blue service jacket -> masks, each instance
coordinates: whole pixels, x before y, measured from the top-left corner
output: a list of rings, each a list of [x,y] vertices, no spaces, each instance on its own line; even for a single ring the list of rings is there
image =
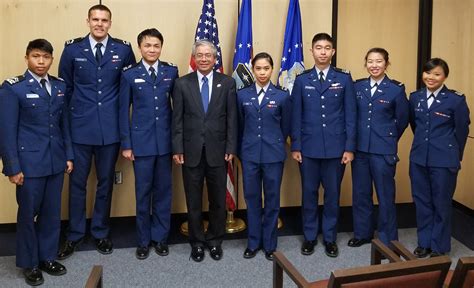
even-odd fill
[[[59,65],[59,76],[63,78],[67,85],[66,96],[68,101],[72,135],[72,142],[87,145],[106,145],[119,142],[118,107],[118,99],[121,73],[123,68],[135,63],[135,57],[128,42],[110,37],[108,41],[100,64],[98,64],[91,49],[88,36],[81,38],[74,39],[66,42]]]
[[[426,88],[423,88],[410,94],[410,125],[414,133],[414,137],[410,155],[410,161],[423,166],[436,167],[459,168],[467,138],[470,124],[469,111],[466,101],[465,96],[444,86],[435,99],[429,109],[427,106],[427,99]]]
[[[303,156],[314,158],[340,158],[345,151],[355,152],[356,148],[356,123],[357,113],[355,93],[352,78],[349,72],[331,66],[328,73],[327,78],[322,85],[319,82],[318,77],[314,68],[305,71],[296,78],[292,92],[293,109],[292,110],[292,123],[291,136],[292,142],[291,151],[301,151]]]
[[[163,155],[171,152],[171,126],[172,114],[170,98],[174,84],[174,80],[178,77],[178,68],[165,62],[159,62],[157,73],[157,78],[154,83],[151,77],[141,61],[139,63],[123,72],[120,84],[119,118],[121,145],[122,149],[132,149],[135,156],[142,156]],[[132,105],[132,110],[130,114],[130,105]]]
[[[290,131],[291,123],[291,105],[289,92],[276,88],[271,82],[260,105],[258,102],[258,95],[254,84],[237,92],[238,104],[239,134],[239,157],[243,160],[259,163],[271,163],[284,161],[286,157],[285,143]]]
[[[3,83],[0,95],[0,139],[2,150],[3,172],[6,176],[12,176],[21,172],[27,177],[42,177],[59,173],[65,170],[67,160],[74,160],[65,100],[66,84],[60,79],[49,76],[51,87],[51,97],[27,71],[24,75],[9,79]]]
[[[405,91],[405,86],[398,81],[392,80],[385,76],[372,97],[371,93],[370,78],[366,78],[357,80],[354,85],[356,93],[357,107],[357,150],[362,152],[386,155],[392,155],[397,154],[397,143],[408,125],[409,117],[409,106]]]

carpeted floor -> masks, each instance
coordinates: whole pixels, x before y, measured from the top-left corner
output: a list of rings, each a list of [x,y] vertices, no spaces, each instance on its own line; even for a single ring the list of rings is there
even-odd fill
[[[203,262],[196,263],[189,259],[190,248],[189,244],[176,244],[170,246],[170,254],[163,258],[153,252],[148,259],[142,261],[135,259],[135,248],[116,249],[113,254],[105,256],[95,251],[78,251],[70,258],[62,262],[68,268],[68,272],[65,276],[56,277],[45,274],[45,283],[42,287],[83,287],[93,265],[104,265],[104,287],[260,287],[272,287],[272,263],[266,260],[262,251],[254,259],[243,259],[242,254],[246,246],[246,240],[242,239],[223,241],[224,257],[221,261],[213,261],[207,253]],[[370,245],[365,245],[359,248],[350,248],[346,244],[352,233],[343,232],[338,234],[338,243],[340,250],[340,256],[334,259],[326,256],[323,247],[320,243],[316,246],[315,253],[309,257],[299,254],[302,236],[285,236],[279,237],[278,250],[282,251],[305,277],[311,281],[328,278],[330,271],[337,269],[369,265],[370,261]],[[25,283],[20,269],[15,268],[15,256],[0,257],[0,287],[28,287]],[[412,251],[416,245],[416,229],[399,229],[399,239]],[[453,267],[459,256],[474,255],[474,252],[453,238],[451,256],[453,260]],[[295,287],[286,276],[285,287]]]

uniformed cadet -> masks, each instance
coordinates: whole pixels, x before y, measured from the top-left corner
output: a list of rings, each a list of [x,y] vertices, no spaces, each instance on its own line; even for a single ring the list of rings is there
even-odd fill
[[[97,179],[97,187],[91,223],[91,233],[96,242],[97,250],[103,254],[110,254],[113,250],[113,244],[109,237],[109,218],[114,176],[114,170],[119,151],[120,145],[118,118],[118,98],[121,72],[122,68],[135,63],[135,58],[129,43],[112,37],[108,33],[111,23],[111,12],[105,5],[96,5],[89,8],[87,22],[91,33],[85,37],[67,41],[61,57],[59,68],[59,74],[65,81],[67,85],[66,95],[68,102],[76,169],[71,175],[69,186],[69,224],[66,241],[62,246],[58,255],[61,260],[70,256],[86,234],[86,187],[93,156],[95,164]]]
[[[418,247],[414,250],[414,254],[421,258],[428,256],[434,257],[450,252],[451,246],[451,218],[452,200],[455,189],[458,172],[460,168],[464,149],[469,131],[470,118],[466,98],[463,94],[447,88],[444,83],[449,73],[449,66],[444,60],[437,58],[432,58],[424,65],[422,79],[426,87],[412,93],[409,100],[410,108],[410,125],[414,133],[414,137],[410,155],[410,174],[412,194],[416,209]]]
[[[237,92],[238,102],[239,130],[239,156],[242,163],[243,177],[243,189],[247,207],[248,229],[248,243],[243,255],[244,258],[253,258],[261,247],[264,251],[266,259],[273,260],[273,254],[277,246],[277,226],[280,203],[280,191],[284,162],[286,156],[285,143],[290,131],[291,109],[289,93],[274,86],[270,80],[273,69],[273,60],[269,54],[263,52],[256,55],[252,60],[252,68],[257,82]],[[262,210],[262,185],[263,183],[264,205]]]
[[[371,48],[365,56],[365,65],[369,74],[368,78],[359,79],[355,83],[356,99],[358,111],[357,126],[357,151],[352,162],[353,212],[354,237],[348,241],[348,246],[357,247],[370,242],[374,233],[373,204],[373,185],[375,185],[379,205],[377,227],[378,237],[385,245],[390,245],[390,241],[398,239],[395,199],[395,180],[396,164],[399,159],[397,155],[397,144],[408,124],[408,102],[403,84],[395,80],[391,80],[385,73],[389,63],[389,53],[384,48]]]
[[[136,258],[145,260],[149,254],[149,245],[154,245],[157,255],[166,256],[169,252],[167,242],[170,226],[172,187],[171,160],[171,112],[170,98],[175,80],[178,76],[178,70],[176,66],[159,60],[161,54],[163,42],[163,36],[156,28],[143,30],[137,37],[138,47],[142,56],[142,60],[130,68],[125,68],[120,84],[119,119],[121,140],[122,156],[133,162],[135,177],[137,241]],[[132,105],[132,111],[130,114],[130,105]]]
[[[53,47],[46,39],[36,39],[28,43],[25,58],[29,69],[22,75],[6,80],[0,90],[0,145],[2,151],[3,173],[9,177],[10,182],[16,184],[16,196],[18,205],[16,247],[16,265],[22,269],[27,284],[37,286],[44,282],[41,270],[49,274],[57,276],[65,274],[67,270],[63,265],[55,261],[60,233],[61,194],[64,176],[64,172],[70,173],[73,168],[73,152],[70,135],[65,98],[66,86],[62,79],[49,75],[48,71],[53,61]]]
[[[330,65],[332,57],[335,52],[331,36],[325,33],[319,33],[313,37],[311,50],[315,63],[315,67],[304,72],[296,78],[292,93],[293,106],[292,113],[291,149],[293,159],[299,162],[302,185],[302,208],[304,241],[301,248],[302,255],[311,255],[314,251],[314,247],[317,243],[317,236],[319,228],[318,195],[318,189],[321,183],[324,188],[324,207],[322,221],[322,231],[326,254],[330,257],[338,257],[338,248],[336,243],[339,206],[340,187],[346,164],[352,161],[356,147],[356,108],[354,88],[352,78],[348,71],[336,68]]]

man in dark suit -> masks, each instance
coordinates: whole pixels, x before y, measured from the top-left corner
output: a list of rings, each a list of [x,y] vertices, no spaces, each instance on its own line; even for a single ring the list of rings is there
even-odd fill
[[[226,162],[232,160],[237,148],[237,124],[236,91],[234,80],[230,77],[213,71],[217,56],[216,47],[210,42],[206,40],[198,40],[193,44],[192,54],[198,70],[188,74],[176,80],[173,92],[172,149],[175,163],[182,166],[183,177],[188,213],[189,240],[192,247],[191,258],[198,263],[204,259],[204,243],[209,247],[211,257],[215,260],[220,260],[223,254],[221,246],[222,240],[225,233],[225,222],[226,212],[225,207],[226,185]],[[205,236],[202,224],[202,191],[205,177],[207,183],[209,204],[209,227]]]
[[[65,241],[58,254],[58,259],[65,259],[71,256],[86,234],[86,206],[87,184],[93,158],[95,163],[97,183],[95,198],[90,230],[92,236],[96,241],[97,251],[103,254],[110,254],[113,250],[113,245],[109,235],[109,218],[113,186],[115,164],[118,156],[120,145],[118,118],[118,108],[120,80],[122,68],[135,63],[135,57],[128,42],[110,36],[108,32],[112,24],[112,13],[106,6],[99,4],[91,7],[88,12],[87,24],[91,32],[86,36],[67,41],[64,48],[59,65],[59,76],[63,78],[67,85],[66,96],[68,103],[71,128],[71,135],[75,157],[75,169],[70,178],[69,187],[69,225]]]

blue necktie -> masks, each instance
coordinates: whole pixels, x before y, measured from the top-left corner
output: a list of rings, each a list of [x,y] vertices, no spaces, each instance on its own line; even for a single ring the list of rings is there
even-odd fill
[[[46,91],[46,92],[48,96],[51,96],[47,88],[46,84],[47,80],[43,78],[40,80],[41,87]]]
[[[151,66],[150,66],[149,70],[151,78],[154,84],[154,81],[155,83],[157,77],[155,73],[155,69]]]
[[[98,64],[100,64],[101,60],[103,55],[102,54],[101,48],[103,45],[102,43],[98,43],[95,45],[96,49],[95,57]]]
[[[209,101],[209,88],[208,81],[207,77],[204,76],[202,79],[203,83],[201,89],[201,96],[205,113],[207,113]]]

